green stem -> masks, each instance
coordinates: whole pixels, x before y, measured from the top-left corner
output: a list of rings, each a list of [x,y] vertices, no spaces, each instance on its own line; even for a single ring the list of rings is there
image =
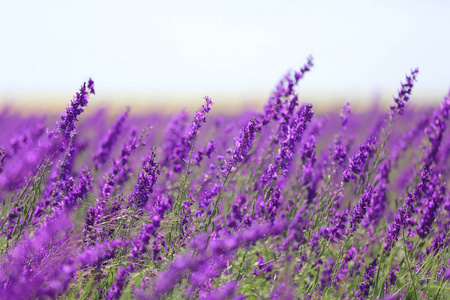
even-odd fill
[[[407,247],[405,246],[406,240],[404,232],[404,230],[402,230],[403,237],[404,241],[403,249],[404,249],[406,261],[408,266],[409,273],[411,278],[412,284],[414,291],[415,299],[418,300],[417,291],[416,289],[414,277],[412,273],[410,264],[408,256],[408,253],[406,249]]]

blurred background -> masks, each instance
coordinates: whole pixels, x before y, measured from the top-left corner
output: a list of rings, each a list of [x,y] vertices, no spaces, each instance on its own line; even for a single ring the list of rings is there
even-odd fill
[[[309,54],[314,57],[315,68],[300,82],[300,99],[327,108],[350,101],[354,107],[369,105],[378,99],[388,103],[411,68],[419,67],[420,71],[412,100],[422,104],[440,101],[450,88],[449,23],[450,2],[442,0],[416,1],[233,1],[133,1],[3,1],[0,11],[0,28],[2,41],[0,49],[0,97],[2,106],[12,105],[14,110],[51,112],[63,110],[80,85],[90,77],[95,81],[97,95],[91,105],[122,109],[129,104],[134,112],[169,111],[201,106],[204,95],[209,95],[215,103],[215,110],[227,112],[263,104],[276,84],[287,70],[301,68]]]

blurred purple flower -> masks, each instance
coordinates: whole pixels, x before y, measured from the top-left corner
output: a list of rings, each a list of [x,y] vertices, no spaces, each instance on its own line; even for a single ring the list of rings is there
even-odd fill
[[[124,124],[128,116],[130,109],[131,108],[127,107],[126,111],[120,115],[108,131],[97,151],[97,152],[94,156],[94,164],[96,169],[97,169],[103,166],[107,160],[112,150],[112,148],[116,142],[121,132],[123,124]]]

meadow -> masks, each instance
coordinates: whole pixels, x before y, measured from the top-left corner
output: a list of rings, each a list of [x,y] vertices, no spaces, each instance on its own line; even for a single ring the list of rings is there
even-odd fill
[[[226,115],[214,111],[213,100],[206,95],[195,112],[181,110],[173,116],[152,112],[138,117],[132,115],[132,106],[110,120],[105,109],[85,115],[91,101],[95,101],[95,85],[91,79],[83,84],[60,116],[22,115],[4,109],[0,114],[0,196],[1,204],[0,251],[0,299],[434,299],[450,299],[450,255],[449,251],[450,199],[446,187],[449,169],[450,137],[446,129],[450,108],[450,94],[436,107],[414,107],[414,84],[420,84],[419,69],[411,70],[394,93],[391,107],[373,107],[364,111],[352,112],[351,103],[343,103],[342,111],[316,112],[313,105],[302,101],[301,84],[313,70],[312,57],[303,66],[285,74],[259,110]]]

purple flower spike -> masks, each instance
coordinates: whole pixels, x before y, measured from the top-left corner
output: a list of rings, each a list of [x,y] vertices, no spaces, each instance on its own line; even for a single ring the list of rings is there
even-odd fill
[[[153,188],[160,173],[159,164],[155,160],[156,155],[153,148],[151,153],[145,161],[142,172],[139,174],[137,183],[135,185],[133,193],[131,194],[130,201],[128,204],[128,207],[135,207],[140,209],[144,208],[148,200],[151,193],[153,193]]]
[[[295,104],[296,97],[294,95],[294,88],[298,83],[304,76],[306,72],[309,72],[311,67],[313,67],[313,58],[308,56],[307,62],[300,70],[295,72],[293,79],[291,73],[292,72],[288,72],[278,84],[275,89],[272,93],[270,97],[268,102],[264,108],[264,114],[261,121],[262,125],[266,125],[272,120],[278,120],[279,116],[284,108],[289,112],[289,107],[285,107],[287,102],[282,99],[294,96],[294,100],[289,103],[291,109]]]
[[[114,284],[106,295],[107,300],[108,299],[120,299],[123,289],[126,285],[128,281],[130,273],[134,271],[134,265],[130,265],[129,267],[122,267],[118,268],[116,279],[116,283]]]
[[[416,81],[416,77],[419,71],[417,67],[415,70],[412,70],[410,76],[406,76],[406,83],[401,83],[401,88],[399,92],[398,91],[398,96],[394,97],[394,100],[396,104],[391,106],[392,114],[395,115],[403,115],[405,104],[409,99],[409,97],[411,94],[412,89],[414,85],[414,81]]]
[[[360,145],[358,153],[352,156],[350,160],[349,167],[343,172],[344,178],[344,182],[348,182],[351,180],[355,182],[357,178],[356,175],[360,175],[364,178],[363,170],[369,158],[374,152],[377,144],[377,140],[375,136],[366,140],[365,145]]]
[[[280,147],[278,155],[275,159],[275,164],[269,165],[267,172],[267,177],[275,180],[278,176],[278,172],[281,171],[283,176],[287,176],[288,172],[288,169],[291,164],[293,156],[296,152],[296,148],[297,143],[301,141],[302,136],[311,120],[314,115],[314,111],[312,108],[312,104],[305,104],[298,110],[298,114],[291,127],[289,127],[287,135],[285,140],[280,143]]]
[[[404,207],[399,208],[394,221],[387,230],[387,235],[385,241],[384,251],[388,253],[394,246],[397,241],[399,236],[402,229],[411,225],[411,218],[412,214],[416,211],[415,207],[416,203],[423,193],[427,191],[428,189],[427,185],[430,180],[430,176],[428,171],[424,170],[421,175],[421,182],[416,185],[414,189],[413,193],[409,193],[405,201]]]
[[[358,300],[362,300],[369,295],[369,292],[371,287],[373,283],[373,279],[376,272],[377,263],[378,257],[374,259],[372,263],[367,266],[364,274],[363,281],[359,287],[355,294],[356,294]]]
[[[97,169],[104,165],[107,160],[112,150],[112,148],[117,140],[121,132],[123,124],[124,124],[128,116],[130,110],[128,107],[125,112],[120,115],[110,129],[109,129],[107,134],[94,157],[94,164]]]
[[[321,284],[320,289],[322,290],[328,286],[332,284],[332,278],[331,278],[333,270],[333,265],[334,267],[335,262],[332,258],[328,258],[328,260],[325,266],[321,275],[320,282]]]
[[[185,164],[186,159],[191,149],[201,127],[201,123],[206,122],[206,115],[211,109],[212,103],[211,99],[207,96],[204,97],[205,102],[200,111],[196,111],[192,124],[188,132],[178,143],[172,150],[173,152],[171,158],[173,161],[173,168],[174,172],[179,173],[183,168]]]
[[[228,299],[233,295],[237,285],[236,281],[231,281],[213,290],[207,294],[203,297],[200,299],[209,300],[223,300]]]
[[[341,112],[340,117],[342,121],[342,129],[343,131],[347,130],[348,119],[348,115],[351,114],[350,104],[348,101],[347,104],[342,107],[342,114]]]
[[[350,221],[350,230],[354,233],[355,233],[359,226],[359,225],[365,216],[368,208],[369,208],[371,201],[374,189],[370,184],[369,184],[357,206],[354,208],[352,217]]]
[[[243,129],[238,140],[235,143],[235,148],[231,155],[226,163],[223,168],[222,173],[223,178],[225,178],[231,173],[236,171],[237,165],[243,161],[247,155],[248,150],[251,148],[253,140],[255,139],[255,135],[260,129],[259,123],[256,119],[252,118],[247,125],[247,127]]]
[[[89,86],[91,86],[93,89],[94,84],[92,80],[90,80],[90,84],[86,89],[86,83],[83,84],[80,89],[73,98],[70,105],[66,109],[66,113],[61,115],[61,120],[57,124],[57,130],[52,131],[49,135],[50,138],[54,140],[59,136],[63,144],[61,150],[63,150],[70,140],[72,134],[76,133],[75,122],[78,121],[77,117],[84,111],[83,109],[88,103],[89,95],[94,90],[91,90]]]
[[[444,201],[444,196],[446,192],[446,186],[440,184],[441,176],[435,176],[434,180],[434,190],[429,198],[426,203],[426,206],[423,212],[423,216],[420,219],[420,224],[418,225],[417,232],[422,239],[426,238],[429,234],[432,228],[433,223],[435,219],[439,212],[438,213],[439,208]]]
[[[88,89],[90,89],[90,93],[95,94],[94,85],[94,81],[90,78],[89,77],[88,85]]]

